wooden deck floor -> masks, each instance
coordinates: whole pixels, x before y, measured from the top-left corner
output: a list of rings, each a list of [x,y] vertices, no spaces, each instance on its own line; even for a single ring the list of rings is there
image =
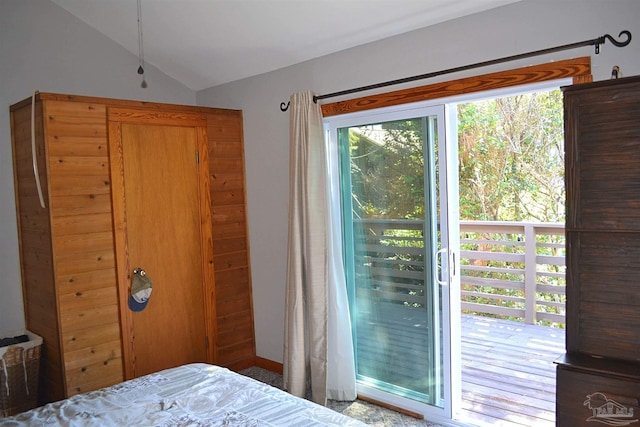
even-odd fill
[[[482,426],[521,427],[555,427],[555,366],[553,361],[565,352],[564,330],[474,316],[462,315],[462,406],[463,410],[458,419],[473,425]]]
[[[556,329],[476,316],[463,315],[461,323],[462,411],[456,416],[457,420],[480,427],[490,426],[511,427],[555,427],[555,366],[552,362],[564,352],[564,331]],[[358,352],[360,360],[359,372],[375,372],[395,384],[403,384],[410,387],[412,381],[416,381],[415,361],[427,356],[426,350],[428,346],[425,336],[426,324],[416,310],[402,310],[383,303],[371,311],[369,321],[361,323],[359,329]],[[392,354],[381,355],[381,342],[391,343]]]

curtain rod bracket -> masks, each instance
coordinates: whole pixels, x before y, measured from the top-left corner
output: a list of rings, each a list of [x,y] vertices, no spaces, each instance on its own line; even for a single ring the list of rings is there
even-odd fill
[[[607,39],[616,47],[624,47],[630,44],[632,38],[631,31],[624,30],[619,33],[618,37],[626,36],[626,40],[618,41],[609,34],[590,40],[545,49],[483,62],[415,76],[356,88],[313,97],[314,104],[319,100],[337,96],[399,84],[433,77],[445,74],[477,68],[520,59],[566,50],[592,45],[595,45],[595,54],[599,54],[600,50],[600,45],[605,43]],[[286,112],[289,107],[289,103],[281,102],[280,106],[281,112]]]

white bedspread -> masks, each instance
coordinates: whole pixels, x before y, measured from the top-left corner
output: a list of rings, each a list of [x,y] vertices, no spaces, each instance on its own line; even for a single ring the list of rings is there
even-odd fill
[[[309,401],[297,398],[283,391],[223,368],[205,364],[191,364],[152,374],[99,390],[76,396],[57,402],[8,418],[0,419],[0,426],[164,426],[168,427],[189,426],[284,426],[288,427],[303,426],[316,426],[363,427],[365,424]]]

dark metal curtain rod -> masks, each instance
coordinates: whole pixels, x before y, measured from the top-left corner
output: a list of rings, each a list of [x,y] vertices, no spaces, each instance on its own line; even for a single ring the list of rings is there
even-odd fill
[[[374,89],[430,78],[446,74],[473,69],[526,58],[587,46],[595,45],[595,54],[600,54],[600,45],[605,43],[607,39],[613,44],[618,47],[622,47],[626,46],[631,42],[632,36],[629,30],[624,30],[620,32],[618,37],[626,36],[626,40],[618,41],[608,34],[602,36],[597,38],[550,48],[530,52],[501,58],[477,63],[448,69],[414,76],[371,85],[345,90],[313,97],[314,102],[324,99]],[[283,101],[280,105],[281,111],[285,112],[288,110],[290,102],[285,103]]]

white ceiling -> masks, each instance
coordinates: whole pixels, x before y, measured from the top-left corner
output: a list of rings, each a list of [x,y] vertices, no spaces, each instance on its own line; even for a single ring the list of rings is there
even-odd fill
[[[199,90],[271,71],[352,47],[521,0],[141,0],[144,60],[193,90]],[[138,56],[137,0],[52,0],[52,1]]]

